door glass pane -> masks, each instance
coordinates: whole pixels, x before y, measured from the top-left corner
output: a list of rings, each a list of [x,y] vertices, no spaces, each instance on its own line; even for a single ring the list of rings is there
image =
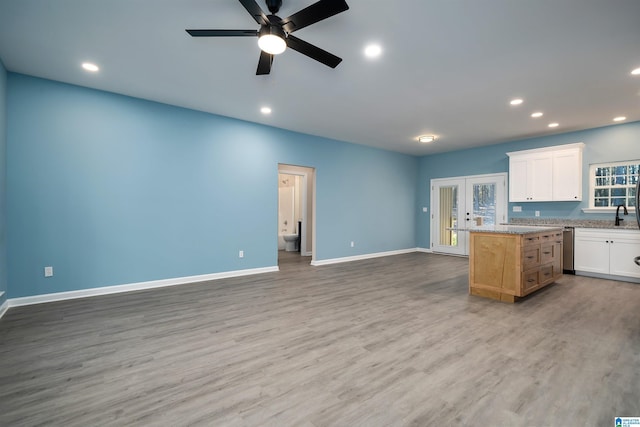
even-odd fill
[[[489,184],[473,184],[473,220],[477,226],[488,225],[496,225],[496,183],[491,183]]]
[[[457,226],[458,216],[458,186],[445,186],[440,187],[439,198],[439,217],[440,221],[439,228],[439,244],[449,246],[457,246],[458,242]]]

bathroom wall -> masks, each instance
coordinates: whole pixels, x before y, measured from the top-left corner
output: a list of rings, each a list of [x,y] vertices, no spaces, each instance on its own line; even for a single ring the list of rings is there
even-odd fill
[[[422,206],[430,206],[430,179],[502,172],[508,172],[508,152],[581,142],[585,143],[583,158],[583,201],[577,202],[509,203],[508,215],[511,218],[533,218],[536,210],[541,212],[541,217],[554,218],[599,219],[614,219],[611,214],[584,214],[581,209],[589,206],[589,165],[595,163],[614,162],[618,161],[640,159],[640,121],[537,138],[532,138],[477,148],[421,157],[420,164],[418,190],[417,242],[419,247],[430,248],[430,214],[421,212]],[[522,212],[516,213],[512,211],[513,205],[522,206]]]
[[[416,247],[415,216],[418,159],[411,156],[275,128],[143,100],[17,74],[9,72],[7,87],[7,201],[8,293],[11,298],[196,275],[277,266],[277,164],[306,165],[316,169],[316,260],[322,260]],[[53,266],[55,276],[44,278],[43,267]],[[239,258],[238,250],[244,250],[244,258]]]

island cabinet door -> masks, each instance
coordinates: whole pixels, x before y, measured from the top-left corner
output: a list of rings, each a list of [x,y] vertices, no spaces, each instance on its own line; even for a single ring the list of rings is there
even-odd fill
[[[523,269],[528,270],[534,268],[540,265],[541,259],[541,253],[539,245],[534,247],[524,248],[523,261]]]
[[[540,282],[539,279],[539,269],[536,268],[532,270],[526,271],[522,273],[522,290],[519,296],[523,296],[526,295],[533,290],[537,288]]]
[[[552,243],[546,243],[541,246],[541,264],[553,263],[555,256],[555,251],[554,244]]]

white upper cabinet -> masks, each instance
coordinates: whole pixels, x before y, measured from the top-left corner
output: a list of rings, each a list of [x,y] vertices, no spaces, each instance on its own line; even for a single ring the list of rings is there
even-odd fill
[[[582,147],[573,147],[575,148],[564,149],[553,152],[553,187],[552,200],[557,201],[582,201]]]
[[[582,157],[583,143],[565,145],[507,153],[509,157],[509,202],[558,201],[580,201],[582,197]]]

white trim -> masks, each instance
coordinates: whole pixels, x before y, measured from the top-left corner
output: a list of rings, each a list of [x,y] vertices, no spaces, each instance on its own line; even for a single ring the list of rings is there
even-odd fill
[[[510,157],[512,155],[530,154],[544,152],[559,150],[569,149],[576,148],[584,148],[585,144],[581,142],[577,142],[579,143],[574,143],[554,146],[550,146],[533,149],[524,150],[512,152],[507,152],[506,155]]]
[[[416,247],[416,252],[427,253],[433,253],[433,251],[429,248],[424,248],[418,247],[417,249]]]
[[[329,259],[312,261],[311,264],[313,266],[321,266],[333,264],[349,262],[369,259],[374,258],[390,256],[410,253],[417,252],[418,248],[410,248],[406,249],[390,251],[374,253],[345,257]]]
[[[0,304],[0,320],[8,310],[10,305],[8,298],[1,306]]]
[[[596,177],[595,172],[597,168],[625,166],[640,164],[640,159],[630,160],[612,162],[594,163],[589,164],[589,180],[588,184],[589,192],[589,208],[583,208],[582,211],[586,213],[594,213],[613,212],[618,206],[608,207],[596,207],[595,204]],[[634,184],[624,185],[612,185],[614,184],[606,186],[599,186],[598,188],[612,189],[617,188],[633,188]],[[610,195],[609,199],[615,197]],[[631,206],[629,210],[633,209]]]
[[[9,307],[13,307],[36,304],[65,300],[97,296],[118,293],[150,289],[171,286],[182,285],[220,279],[252,275],[279,271],[278,266],[249,269],[182,277],[142,282],[70,291],[8,299]]]
[[[303,220],[300,247],[302,256],[311,256],[313,261],[315,257],[316,237],[316,171],[315,167],[295,165],[292,164],[278,163],[278,173],[301,176],[303,177],[303,203]],[[308,237],[307,234],[307,223],[309,215],[312,217],[311,222],[312,228],[311,232],[312,246],[311,252],[306,251]],[[313,174],[312,185],[312,195],[307,194],[309,174]],[[312,212],[308,212],[307,208],[308,202],[308,197],[312,197]],[[306,248],[304,254],[302,248]],[[277,230],[280,229],[278,224]],[[304,171],[298,169],[306,169]]]

